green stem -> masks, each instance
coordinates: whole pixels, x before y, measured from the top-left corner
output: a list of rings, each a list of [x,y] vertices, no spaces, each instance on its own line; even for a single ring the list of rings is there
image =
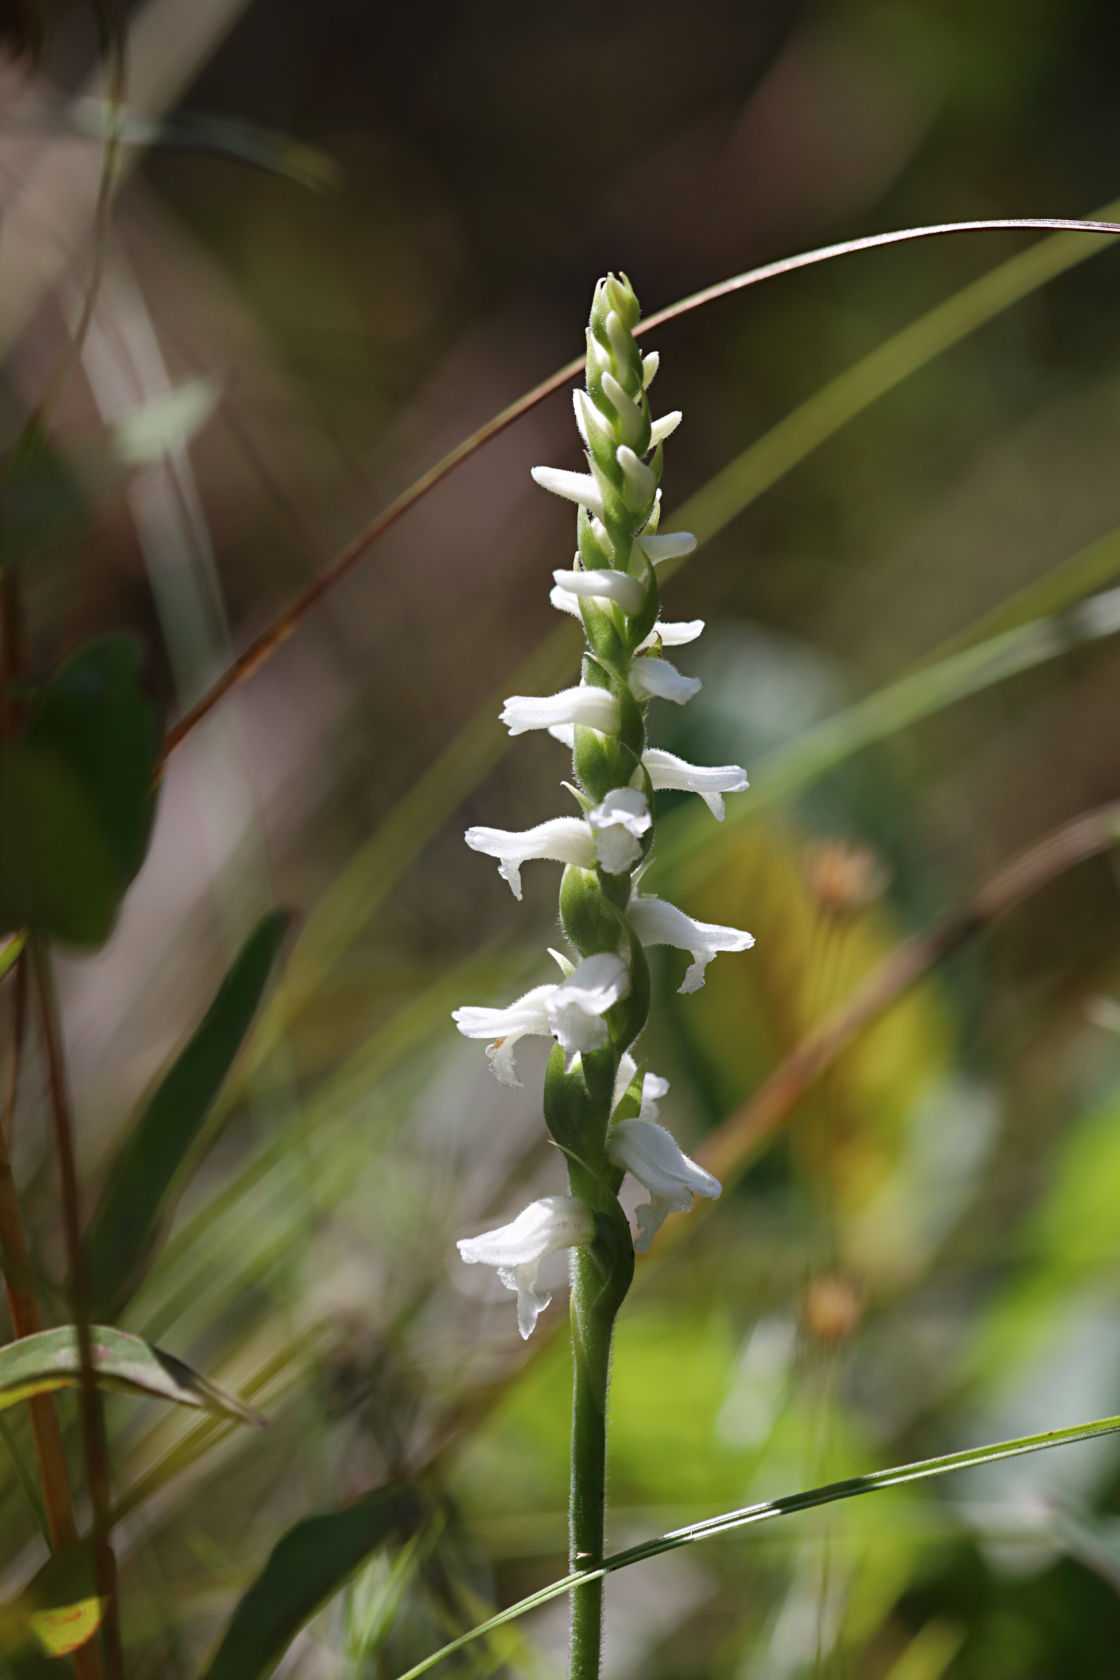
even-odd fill
[[[570,1567],[573,1572],[600,1568],[605,1549],[606,1409],[615,1303],[604,1289],[604,1280],[590,1248],[573,1250],[571,1305],[573,1356],[573,1389],[570,1488]],[[603,1585],[601,1577],[571,1591],[570,1680],[599,1680]]]

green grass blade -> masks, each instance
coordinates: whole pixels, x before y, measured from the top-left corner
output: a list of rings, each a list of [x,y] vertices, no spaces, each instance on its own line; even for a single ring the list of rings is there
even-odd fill
[[[1010,1440],[869,1473],[723,1514],[615,1553],[597,1570],[571,1574],[528,1596],[451,1642],[396,1679],[417,1680],[446,1657],[521,1616],[563,1595],[575,1585],[604,1577],[616,1571],[704,1539],[727,1533],[753,1524],[963,1469],[1120,1432],[1120,1415]]]
[[[296,1633],[324,1602],[332,1596],[380,1544],[415,1524],[422,1511],[416,1494],[408,1488],[383,1487],[344,1508],[303,1519],[285,1534],[272,1550],[261,1572],[240,1601],[203,1680],[261,1680],[272,1672]]]
[[[1074,647],[1120,631],[1120,591],[1113,590],[1080,603],[1062,613],[1009,630],[929,665],[923,665],[765,754],[753,768],[750,790],[735,797],[719,832],[713,836],[707,815],[684,807],[667,819],[659,830],[657,866],[671,870],[691,861],[690,880],[700,880],[717,868],[740,823],[751,819],[765,806],[792,797],[866,747],[957,702],[1070,651]]]
[[[162,1215],[170,1192],[252,1024],[293,920],[289,912],[271,911],[258,923],[232,964],[204,1018],[144,1106],[113,1165],[90,1225],[84,1254],[85,1284],[95,1317],[114,1318],[119,1314],[156,1242]]]

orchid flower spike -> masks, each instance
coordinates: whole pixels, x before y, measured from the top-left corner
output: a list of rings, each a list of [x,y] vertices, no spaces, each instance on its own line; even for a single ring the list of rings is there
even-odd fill
[[[552,1296],[537,1289],[538,1268],[545,1258],[563,1249],[589,1243],[595,1235],[594,1217],[585,1203],[573,1197],[552,1196],[533,1201],[512,1223],[473,1238],[462,1239],[456,1244],[464,1262],[495,1267],[502,1284],[517,1295],[518,1329],[523,1340],[529,1337],[541,1312],[547,1307]]]
[[[639,1233],[634,1242],[636,1252],[645,1252],[668,1213],[689,1211],[694,1195],[717,1199],[722,1187],[717,1179],[684,1154],[669,1132],[650,1118],[640,1117],[617,1122],[611,1129],[608,1141],[608,1154],[613,1162],[631,1173],[650,1193],[650,1201],[637,1209]]]
[[[525,1036],[553,1036],[562,1047],[569,1069],[579,1053],[602,1048],[607,1042],[607,1027],[603,1016],[629,991],[629,969],[621,957],[610,953],[600,953],[583,960],[562,982],[535,987],[505,1008],[462,1006],[451,1013],[464,1037],[489,1041],[487,1052],[496,1079],[506,1086],[519,1086],[514,1058],[517,1043]]]

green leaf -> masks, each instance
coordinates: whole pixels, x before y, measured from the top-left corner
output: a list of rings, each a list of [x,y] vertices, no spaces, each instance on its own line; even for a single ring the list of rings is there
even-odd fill
[[[284,1535],[272,1551],[261,1572],[237,1606],[203,1680],[261,1680],[271,1674],[296,1633],[327,1599],[339,1589],[371,1552],[395,1533],[413,1527],[423,1512],[416,1494],[410,1488],[391,1486],[377,1490],[345,1508],[303,1519]]]
[[[523,1615],[570,1591],[573,1587],[603,1578],[618,1570],[702,1540],[765,1521],[1006,1458],[1018,1457],[1120,1431],[1120,1415],[988,1445],[866,1474],[722,1514],[637,1545],[608,1557],[600,1568],[570,1574],[518,1602],[448,1643],[400,1676],[396,1680],[417,1680],[448,1656]],[[222,1680],[234,1680],[231,1671]]]
[[[157,1398],[194,1408],[218,1412],[261,1427],[266,1420],[235,1396],[208,1381],[179,1360],[138,1337],[107,1325],[90,1326],[92,1360],[98,1387]],[[8,1407],[37,1394],[79,1385],[81,1368],[77,1327],[70,1325],[37,1333],[0,1347],[0,1408]]]
[[[293,920],[289,911],[272,911],[261,920],[238,954],[200,1024],[142,1108],[113,1165],[90,1224],[84,1255],[84,1281],[95,1317],[116,1318],[133,1291],[142,1268],[156,1244],[165,1207],[174,1182],[247,1035]]]
[[[34,699],[24,733],[0,752],[0,935],[28,926],[72,944],[99,945],[109,936],[124,894],[144,860],[154,819],[160,730],[157,712],[142,690],[140,647],[129,635],[109,635],[86,643],[53,674]]]

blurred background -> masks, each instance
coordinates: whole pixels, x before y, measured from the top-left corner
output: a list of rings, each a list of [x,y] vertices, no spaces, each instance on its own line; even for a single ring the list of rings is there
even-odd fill
[[[1111,0],[694,1],[686,7],[160,0],[130,7],[120,190],[98,206],[106,92],[92,8],[43,0],[39,60],[18,51],[25,9],[11,9],[0,128],[0,421],[8,449],[49,392],[49,448],[9,475],[2,545],[24,565],[31,663],[40,672],[97,630],[133,629],[171,721],[370,519],[463,437],[579,351],[595,277],[625,268],[647,310],[793,251],[917,222],[1098,213],[1120,194],[1119,14]],[[192,1678],[283,1529],[402,1475],[420,1485],[429,1515],[406,1544],[375,1555],[295,1641],[279,1673],[388,1679],[478,1618],[564,1572],[567,1410],[563,1293],[526,1349],[501,1286],[458,1264],[453,1243],[562,1188],[561,1162],[542,1140],[539,1052],[521,1047],[522,1091],[503,1091],[448,1018],[456,1004],[504,1002],[548,976],[557,871],[530,866],[522,906],[461,836],[471,822],[517,829],[566,810],[564,752],[548,738],[502,739],[500,697],[570,683],[579,639],[546,598],[574,543],[571,511],[532,486],[532,464],[579,465],[570,400],[559,392],[478,453],[405,516],[168,761],[152,853],[106,949],[65,961],[64,1002],[84,1185],[92,1198],[144,1092],[197,1020],[248,928],[274,902],[300,911],[301,936],[178,1197],[174,1223],[124,1323],[230,1385],[250,1385],[272,1429],[207,1435],[139,1400],[109,1400],[130,1676]],[[702,993],[678,997],[685,959],[661,950],[647,1056],[672,1085],[661,1118],[699,1154],[780,1064],[896,948],[1046,833],[1119,795],[1120,659],[1108,615],[1068,611],[1120,575],[1120,257],[1104,241],[997,231],[866,253],[759,286],[660,329],[655,411],[685,410],[666,457],[667,528],[695,528],[702,547],[666,588],[665,614],[709,625],[678,662],[706,685],[686,714],[655,704],[653,740],[699,762],[742,762],[753,780],[720,830],[698,803],[665,794],[662,857],[649,882],[695,915],[751,928],[757,949],[716,962]],[[832,1478],[1120,1410],[1120,922],[1114,861],[1098,855],[1014,906],[886,1011],[764,1135],[720,1131],[725,1191],[644,1265],[617,1337],[611,1480],[613,1545]],[[1120,1449],[1113,1438],[778,1522],[624,1571],[609,1583],[607,1676],[618,1679],[1105,1680],[1120,1638]],[[14,1154],[46,1288],[62,1275],[56,1186],[35,1066],[23,1084]],[[562,1605],[449,1662],[446,1674],[563,1672]],[[0,1478],[0,1563],[14,1588],[42,1555],[17,1472],[27,1423],[13,1410]],[[991,640],[1045,618],[1016,667]]]

